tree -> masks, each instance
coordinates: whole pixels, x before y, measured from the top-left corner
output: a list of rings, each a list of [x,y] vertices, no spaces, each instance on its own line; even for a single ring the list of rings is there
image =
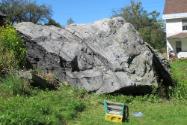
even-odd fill
[[[113,16],[121,16],[128,22],[129,22],[134,25],[135,29],[138,30],[143,39],[153,47],[156,49],[162,50],[165,46],[165,34],[164,30],[162,26],[162,21],[158,20],[159,14],[158,12],[154,11],[153,11],[149,13],[145,10],[144,9],[141,2],[140,1],[136,2],[133,0],[132,0],[130,5],[123,8],[118,12],[115,11]]]
[[[20,17],[18,16],[22,14],[20,13],[23,13],[23,6],[21,5],[24,5],[23,1],[15,0],[1,0],[0,6],[0,10],[7,15],[7,19],[11,22],[14,23],[12,22],[17,22],[21,19],[19,19]]]
[[[59,23],[54,20],[55,19],[50,18],[48,22],[49,23],[44,24],[47,25],[51,25],[61,28],[62,27]]]
[[[40,5],[36,4],[36,2],[32,0],[1,0],[0,3],[0,10],[6,14],[7,16],[8,21],[12,24],[21,22],[25,21],[26,22],[41,23],[45,23],[51,16],[52,10],[47,6],[43,4],[44,5]]]
[[[43,22],[47,22],[48,20],[51,16],[51,11],[50,7],[49,7],[45,5],[38,5],[34,2],[30,2],[26,4],[25,7],[25,12],[23,13],[24,15],[24,20],[27,21],[35,23]]]
[[[67,25],[73,24],[74,22],[75,21],[71,18],[70,17],[67,21]]]

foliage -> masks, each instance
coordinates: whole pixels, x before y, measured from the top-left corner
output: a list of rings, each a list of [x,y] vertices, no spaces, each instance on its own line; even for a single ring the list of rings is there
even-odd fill
[[[38,5],[35,1],[31,0],[1,0],[0,5],[0,10],[6,14],[9,22],[12,24],[20,22],[28,22],[39,23],[46,22],[47,19],[51,17],[51,11],[50,7],[47,6],[43,4],[44,5]]]
[[[154,95],[136,96],[127,96],[118,94],[108,95],[100,95],[87,93],[86,91],[68,86],[61,86],[58,90],[54,91],[45,91],[34,88],[29,89],[29,96],[25,96],[22,92],[28,89],[15,89],[21,91],[21,93],[13,94],[14,87],[12,87],[13,84],[19,88],[21,82],[19,81],[25,82],[18,78],[13,75],[11,75],[1,80],[0,85],[0,124],[7,125],[13,125],[32,124],[36,125],[40,124],[45,125],[55,125],[59,124],[66,125],[66,124],[71,125],[111,125],[115,124],[104,120],[104,115],[103,103],[102,105],[104,99],[109,100],[115,102],[121,102],[127,104],[129,108],[129,121],[121,124],[128,125],[167,125],[171,124],[182,125],[186,125],[187,119],[186,120],[187,114],[186,85],[187,60],[175,60],[171,62],[171,68],[173,79],[176,79],[177,85],[172,94],[171,100],[161,100],[158,96]],[[144,116],[138,118],[133,116],[133,112],[142,112]]]
[[[173,60],[171,64],[172,69],[171,67],[172,76],[174,80],[176,83],[176,84],[175,88],[174,88],[172,93],[171,93],[174,98],[181,99],[187,99],[187,60]]]
[[[75,23],[73,19],[71,18],[70,17],[67,21],[67,25],[69,25]]]
[[[41,79],[40,82],[36,81],[32,83],[33,86],[40,87],[40,89],[45,89],[54,90],[58,89],[61,83],[58,79],[54,74],[55,73],[49,72],[44,72],[40,69],[34,69],[36,70],[32,71],[33,77],[34,80],[34,77]]]
[[[1,79],[1,85],[2,83],[1,87],[6,90],[9,90],[9,94],[16,95],[30,95],[31,93],[31,87],[28,82],[28,81],[25,80],[18,77],[18,76],[11,74],[13,75],[9,75],[7,76],[3,79]]]
[[[10,26],[6,26],[4,27],[0,27],[0,59],[0,71],[1,71],[5,69],[11,69],[19,67],[17,66],[22,66],[24,64],[26,53],[26,49],[25,49],[23,41],[21,39],[14,28]]]
[[[0,47],[1,45],[0,50],[0,73],[7,72],[7,71],[12,69],[16,67],[17,67],[17,61],[15,61],[16,59],[14,54],[12,50],[9,50],[3,46],[1,40],[0,42]]]
[[[73,124],[80,125],[114,125],[114,123],[105,121],[104,118],[104,112],[103,105],[99,102],[103,102],[103,99],[112,100],[110,101],[119,102],[123,102],[127,104],[129,108],[129,121],[127,122],[122,123],[122,125],[171,125],[169,124],[176,125],[186,125],[187,119],[186,120],[187,114],[186,116],[187,110],[187,106],[186,108],[187,101],[175,101],[177,100],[166,101],[155,99],[153,99],[154,101],[151,99],[149,99],[150,97],[128,97],[123,95],[113,96],[105,96],[107,95],[101,96],[93,95],[89,97],[88,96],[85,100],[87,106],[88,104],[89,108],[85,109],[85,111],[81,113],[79,118],[78,118],[74,121],[70,121],[69,125],[75,125]],[[134,117],[133,114],[135,112],[141,112],[143,113],[143,117]]]
[[[44,24],[47,25],[52,25],[57,27],[62,28],[62,27],[59,23],[54,20],[55,19],[50,18],[48,22],[49,23]]]
[[[67,121],[74,119],[77,115],[80,112],[84,110],[85,106],[80,97],[79,97],[75,95],[80,93],[78,91],[74,89],[70,89],[69,87],[64,87],[66,88],[60,88],[60,90],[56,91],[47,91],[37,90],[37,94],[32,95],[27,97],[25,96],[17,96],[11,97],[11,96],[4,98],[1,95],[0,100],[0,124],[7,125],[57,125],[57,124],[61,125],[65,125]],[[5,83],[7,82],[3,83],[1,84],[7,84]]]
[[[142,7],[142,3],[140,1],[136,2],[133,0],[132,0],[130,5],[123,8],[118,12],[114,11],[114,15],[112,16],[121,16],[127,21],[134,25],[135,29],[137,29],[142,37],[143,37],[144,41],[148,42],[148,43],[156,49],[162,50],[165,46],[166,41],[165,40],[165,33],[163,29],[163,22],[159,20],[158,21],[159,13],[155,11],[149,13]]]
[[[187,119],[186,121],[187,106],[186,108],[187,101],[183,100],[173,99],[169,101],[163,100],[158,97],[153,95],[140,96],[132,97],[134,96],[116,95],[104,95],[90,94],[83,90],[82,90],[68,86],[61,86],[60,90],[54,91],[45,91],[32,89],[31,96],[20,96],[22,95],[13,96],[8,94],[8,89],[10,88],[4,87],[6,90],[1,88],[9,83],[3,81],[0,88],[0,93],[1,95],[1,89],[6,93],[0,96],[0,124],[7,125],[33,124],[52,125],[62,124],[63,125],[67,124],[70,125],[113,125],[113,123],[104,120],[104,111],[102,102],[105,99],[115,102],[119,102],[126,103],[129,107],[129,122],[122,123],[125,125],[156,125],[175,124],[186,125]],[[133,116],[133,112],[142,112],[144,117],[137,118]]]

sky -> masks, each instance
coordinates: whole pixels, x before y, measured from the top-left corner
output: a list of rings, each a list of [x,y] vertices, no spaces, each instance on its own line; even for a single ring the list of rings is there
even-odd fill
[[[129,4],[131,0],[35,0],[40,4],[45,4],[50,5],[53,11],[53,18],[62,25],[66,25],[67,20],[70,18],[72,18],[75,22],[76,23],[80,24],[85,23],[91,23],[97,20],[105,18],[108,18],[112,16],[112,11],[116,11],[125,6],[129,5]],[[158,11],[162,16],[164,5],[164,1],[166,0],[141,0],[142,3],[144,8],[149,12],[153,11],[154,10]]]

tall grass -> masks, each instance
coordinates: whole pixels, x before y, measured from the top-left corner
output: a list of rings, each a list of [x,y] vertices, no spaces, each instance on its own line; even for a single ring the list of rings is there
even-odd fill
[[[85,90],[81,90],[67,86],[61,86],[58,90],[54,91],[45,91],[30,87],[26,80],[21,79],[15,75],[10,75],[0,80],[0,124],[5,125],[71,125],[111,125],[115,124],[104,120],[104,111],[102,102],[105,99],[116,102],[120,102],[125,103],[129,106],[129,122],[123,123],[121,124],[128,125],[182,125],[186,125],[187,121],[187,108],[186,106],[187,102],[186,97],[187,91],[186,87],[187,83],[187,68],[187,60],[177,60],[172,62],[171,67],[172,75],[177,84],[172,94],[173,99],[172,97],[170,101],[162,100],[156,96],[152,95],[135,97],[122,95],[106,95],[88,94]],[[135,112],[142,112],[143,116],[139,118],[134,117],[133,114]]]
[[[70,87],[62,87],[58,89],[60,90],[55,91],[51,91],[45,90],[45,91],[34,88],[27,90],[28,85],[27,85],[26,89],[24,84],[26,84],[23,80],[13,76],[10,76],[1,81],[0,86],[0,90],[6,90],[1,93],[0,91],[0,124],[5,125],[66,125],[68,120],[73,120],[76,116],[77,118],[78,113],[83,111],[85,107],[85,106],[80,96],[82,92],[77,90],[78,89],[70,89]],[[25,94],[29,94],[26,92],[29,92],[30,96],[25,96]]]
[[[187,108],[186,106],[187,102],[184,98],[182,99],[176,99],[168,101],[162,100],[158,97],[153,95],[145,96],[140,96],[136,97],[121,95],[106,95],[88,94],[85,90],[81,90],[67,86],[61,86],[58,90],[54,91],[40,90],[32,88],[29,96],[28,96],[23,93],[25,90],[19,88],[25,88],[13,82],[20,83],[25,82],[15,76],[9,76],[1,80],[0,87],[0,124],[5,125],[67,125],[111,125],[115,124],[104,120],[104,111],[102,102],[105,99],[115,102],[119,102],[126,103],[129,107],[129,112],[130,116],[129,118],[129,122],[123,123],[121,124],[128,125],[170,125],[168,124],[177,125],[186,125],[187,119]],[[139,118],[134,117],[133,114],[135,112],[142,112],[143,116]],[[21,91],[15,94],[11,93],[14,91],[14,85],[18,86],[16,90]]]
[[[14,74],[9,74],[11,75],[7,75],[5,78],[1,78],[0,81],[0,88],[1,86],[0,90],[4,90],[2,89],[9,91],[9,94],[16,96],[17,95],[30,95],[32,90],[30,89],[32,89],[30,85],[27,80],[22,79],[18,77],[18,76]]]
[[[172,77],[176,85],[174,89],[173,90],[172,95],[174,98],[181,99],[187,99],[187,60],[175,60],[171,62],[171,69]]]
[[[5,27],[0,27],[0,72],[2,72],[6,70],[10,70],[16,68],[17,68],[23,65],[25,60],[26,52],[26,47],[25,49],[24,44],[20,37],[17,33],[15,29],[11,26],[3,26]]]

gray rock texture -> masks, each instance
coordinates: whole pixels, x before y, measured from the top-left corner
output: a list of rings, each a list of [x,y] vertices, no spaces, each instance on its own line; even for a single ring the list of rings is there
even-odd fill
[[[35,71],[30,70],[26,71],[16,71],[15,74],[20,78],[26,80],[28,84],[33,86],[36,87],[43,89],[54,90],[58,88],[59,87],[59,83],[57,79],[55,77],[54,78],[52,74],[42,73],[37,72]]]
[[[78,25],[74,24],[61,29],[53,26],[42,26],[27,22],[20,23],[14,26],[22,35],[25,41],[28,50],[27,57],[27,61],[32,68],[37,68],[42,69],[46,72],[54,72],[58,78],[72,85],[84,88],[89,92],[106,93],[111,93],[119,91],[128,91],[127,87],[139,89],[130,91],[127,93],[138,93],[140,87],[150,87],[159,84],[157,77],[160,73],[160,71],[166,73],[165,81],[171,80],[166,67],[151,47],[144,42],[132,25],[120,17],[117,17],[112,19],[106,19],[98,21],[92,24]]]

